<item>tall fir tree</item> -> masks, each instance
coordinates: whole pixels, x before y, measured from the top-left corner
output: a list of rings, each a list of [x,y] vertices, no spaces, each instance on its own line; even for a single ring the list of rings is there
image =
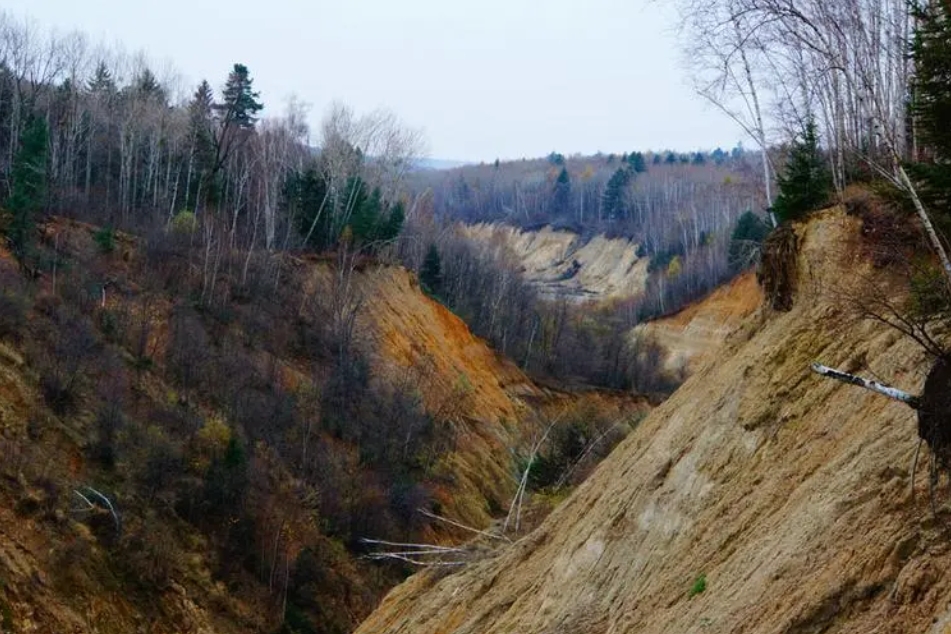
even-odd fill
[[[420,282],[424,290],[431,296],[441,300],[443,295],[443,278],[441,262],[441,257],[435,244],[431,244],[428,249],[423,261],[419,276]]]
[[[203,198],[207,201],[213,189],[209,181],[211,175],[215,168],[216,156],[216,143],[214,127],[214,93],[208,81],[204,80],[199,84],[188,105],[188,114],[189,134],[191,142],[189,160],[189,175],[192,181],[187,183],[188,189],[186,193],[186,208],[190,203],[199,204],[198,196],[203,189]]]
[[[104,61],[99,61],[92,77],[89,81],[88,86],[90,92],[96,95],[113,95],[117,90],[116,83]]]
[[[810,211],[816,210],[828,203],[833,184],[831,173],[820,149],[817,127],[814,121],[809,120],[800,136],[793,142],[784,172],[778,177],[779,193],[773,206],[773,211],[781,222],[800,218]]]
[[[625,216],[625,192],[631,180],[631,173],[625,166],[617,169],[607,183],[602,200],[602,207],[603,215],[609,220],[613,221]]]
[[[940,2],[933,2],[915,9],[917,28],[913,46],[913,54],[916,72],[913,87],[912,111],[921,161],[908,167],[909,171],[921,185],[919,193],[929,208],[935,212],[935,219],[947,235],[951,230],[951,124],[951,25],[951,5]]]
[[[552,215],[557,216],[568,213],[570,209],[571,186],[569,173],[565,167],[562,167],[553,187],[552,194]]]
[[[291,215],[296,219],[299,232],[306,246],[321,250],[328,248],[334,240],[332,233],[332,211],[326,182],[314,166],[311,166],[301,172],[290,174],[285,185],[285,202]]]
[[[7,201],[7,206],[12,216],[8,234],[16,255],[21,260],[29,253],[36,215],[44,208],[47,192],[47,161],[49,137],[46,121],[42,117],[32,116],[23,128],[20,138],[20,146],[12,164],[11,175],[12,180],[10,196]]]
[[[636,173],[647,173],[647,166],[643,152],[632,152],[628,157],[628,163],[633,171]]]
[[[263,109],[263,104],[258,101],[260,94],[252,89],[253,81],[246,65],[236,63],[230,73],[224,88],[222,103],[214,105],[214,109],[225,127],[232,126],[239,129],[248,130],[253,129],[257,121],[257,113]]]
[[[405,221],[405,208],[402,202],[398,202],[389,209],[385,222],[384,221],[378,239],[384,242],[389,242],[395,240],[401,232]]]

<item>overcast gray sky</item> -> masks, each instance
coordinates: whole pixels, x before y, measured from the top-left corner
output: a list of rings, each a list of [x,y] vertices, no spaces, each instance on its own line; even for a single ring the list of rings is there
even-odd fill
[[[152,59],[171,61],[191,85],[203,77],[219,88],[234,61],[248,65],[269,114],[278,113],[292,93],[311,105],[314,128],[330,102],[340,99],[360,112],[383,106],[392,109],[408,124],[425,129],[432,157],[475,161],[539,156],[555,150],[565,153],[673,148],[684,150],[733,146],[742,136],[738,129],[691,93],[680,65],[669,2],[639,0],[269,0],[265,2],[183,0],[3,0],[4,8],[59,30],[79,29],[95,39],[121,43],[129,50],[143,49]]]

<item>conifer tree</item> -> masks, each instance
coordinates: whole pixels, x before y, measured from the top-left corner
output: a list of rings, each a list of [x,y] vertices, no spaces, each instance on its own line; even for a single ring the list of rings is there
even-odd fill
[[[441,263],[441,257],[435,244],[431,244],[428,249],[421,268],[419,276],[420,282],[425,292],[437,299],[441,299],[443,292],[443,281]]]
[[[223,95],[223,102],[214,106],[214,110],[217,112],[225,127],[232,126],[239,129],[249,130],[254,128],[257,121],[257,113],[264,108],[257,100],[261,94],[252,90],[253,81],[250,76],[248,68],[242,64],[235,64],[226,82]]]
[[[385,242],[389,242],[396,239],[401,232],[405,221],[405,209],[402,202],[398,202],[390,208],[387,218],[380,231],[379,240]]]
[[[636,173],[643,173],[647,172],[647,167],[644,155],[642,152],[632,152],[628,157],[627,161],[631,168]]]
[[[921,161],[917,164],[909,166],[909,170],[922,185],[920,195],[929,208],[937,212],[935,220],[947,231],[951,222],[951,108],[951,7],[945,3],[936,2],[927,7],[917,7],[915,16],[918,23],[913,49],[916,74],[913,89],[914,98],[911,109],[915,120],[916,130],[921,146]]]
[[[213,103],[211,107],[217,123],[213,139],[215,152],[211,168],[206,177],[207,184],[205,196],[210,203],[216,203],[223,188],[222,175],[230,157],[247,142],[255,128],[258,113],[264,106],[258,101],[259,93],[252,90],[253,81],[246,66],[242,64],[235,64],[226,81],[222,103]],[[205,87],[204,82],[199,88],[203,104],[205,97]]]
[[[733,272],[739,272],[754,262],[756,255],[759,251],[760,246],[770,232],[770,226],[757,215],[751,211],[747,211],[739,218],[730,239],[728,254],[729,266]]]
[[[189,181],[185,204],[187,209],[191,201],[191,191],[195,188],[197,197],[199,187],[204,187],[206,199],[210,191],[209,176],[214,169],[216,157],[216,148],[214,128],[214,96],[211,85],[204,79],[197,88],[191,100],[188,104],[188,121],[191,143],[188,167]],[[196,205],[200,201],[194,200]]]
[[[104,61],[100,61],[97,66],[92,79],[89,82],[89,92],[100,95],[109,95],[116,92],[116,85],[111,73],[106,65]]]
[[[311,166],[300,173],[296,173],[289,176],[285,189],[286,204],[296,221],[305,245],[319,250],[327,248],[333,242],[331,206],[329,202],[327,184],[315,167]]]
[[[563,166],[555,182],[552,192],[552,214],[557,216],[568,212],[570,207],[570,200],[571,190],[570,177],[566,168]]]
[[[18,258],[22,260],[28,254],[35,222],[35,215],[43,209],[46,199],[47,171],[47,159],[49,136],[45,119],[33,115],[24,126],[20,139],[20,147],[14,159],[11,171],[12,184],[7,206],[12,215],[9,231],[9,237]]]
[[[806,125],[800,137],[793,142],[787,164],[783,173],[778,178],[780,192],[773,206],[773,211],[781,222],[800,218],[808,212],[818,209],[828,202],[832,186],[832,176],[819,147],[818,133],[815,122],[810,120]]]
[[[610,220],[615,220],[624,215],[625,209],[624,193],[630,181],[631,174],[626,167],[622,167],[616,170],[608,182],[603,197],[603,213]]]
[[[354,187],[355,196],[352,208],[349,225],[352,231],[354,242],[358,244],[367,244],[376,240],[379,225],[381,206],[381,194],[379,188],[375,188],[368,196],[366,192],[366,187],[362,179],[357,178]]]

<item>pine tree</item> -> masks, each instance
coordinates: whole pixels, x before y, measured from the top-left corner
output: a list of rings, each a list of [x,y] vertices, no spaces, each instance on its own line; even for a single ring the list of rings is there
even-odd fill
[[[644,155],[642,152],[632,152],[628,157],[627,161],[631,168],[636,173],[647,173],[647,167]]]
[[[332,228],[332,214],[326,182],[315,167],[311,166],[302,172],[290,175],[285,186],[285,203],[293,217],[296,218],[299,232],[306,246],[320,250],[328,248],[333,243]]]
[[[916,12],[918,23],[913,49],[916,70],[913,111],[916,118],[921,141],[926,144],[938,161],[951,162],[951,128],[948,124],[951,119],[951,4],[934,2],[927,7],[919,7]]]
[[[226,82],[223,95],[223,103],[213,106],[224,126],[247,130],[253,129],[257,121],[256,114],[263,109],[263,105],[257,101],[260,95],[252,89],[253,81],[250,77],[248,68],[242,64],[235,64]]]
[[[918,23],[913,49],[916,70],[911,111],[915,120],[917,136],[921,146],[921,162],[908,166],[909,171],[921,185],[919,193],[927,206],[935,212],[935,220],[946,233],[951,229],[951,127],[948,123],[951,119],[951,6],[936,2],[927,7],[917,7],[915,16]]]
[[[828,202],[832,186],[831,174],[819,147],[817,127],[814,121],[808,121],[800,137],[793,142],[784,173],[778,177],[779,193],[772,209],[779,220],[784,221],[798,219],[808,212],[818,209]]]
[[[570,208],[570,200],[571,190],[570,177],[566,168],[563,167],[560,172],[555,182],[552,192],[552,215],[558,216],[567,213]]]
[[[148,100],[163,104],[167,103],[166,91],[160,84],[152,71],[146,67],[135,80],[134,87],[137,93],[142,97]]]
[[[382,205],[380,189],[376,188],[367,196],[365,192],[366,186],[360,178],[356,180],[360,183],[355,184],[357,196],[354,200],[353,209],[349,222],[355,243],[364,245],[377,241],[378,235]]]
[[[728,262],[731,270],[737,273],[753,263],[762,243],[770,232],[770,227],[764,220],[751,211],[746,211],[738,220],[730,239],[728,254]]]
[[[620,167],[612,176],[608,181],[602,201],[602,207],[604,215],[607,219],[612,221],[624,216],[625,212],[625,204],[624,197],[625,191],[630,181],[631,174],[626,167]]]
[[[192,190],[197,198],[199,191],[204,191],[204,200],[214,202],[215,189],[210,181],[216,162],[216,142],[214,128],[214,94],[209,83],[204,79],[197,88],[188,106],[189,134],[191,138],[191,152],[189,164],[189,170],[192,175],[192,181],[187,183],[188,189],[185,202],[186,208],[192,201]],[[196,205],[200,202],[194,199]]]
[[[97,66],[93,76],[88,85],[91,93],[98,95],[109,95],[113,94],[117,91],[115,82],[104,61],[100,61]]]
[[[428,249],[419,274],[420,283],[424,290],[426,292],[433,297],[441,300],[443,295],[443,282],[441,262],[441,257],[435,244],[431,244]]]
[[[11,172],[12,184],[7,206],[12,215],[12,219],[8,234],[17,257],[22,260],[28,254],[35,223],[35,214],[43,209],[46,199],[47,173],[47,158],[49,139],[47,125],[44,118],[33,116],[26,123],[20,136],[20,147],[13,161]]]
[[[380,232],[379,239],[384,242],[389,242],[396,239],[401,233],[405,219],[405,208],[402,202],[398,202],[390,208],[389,212]]]

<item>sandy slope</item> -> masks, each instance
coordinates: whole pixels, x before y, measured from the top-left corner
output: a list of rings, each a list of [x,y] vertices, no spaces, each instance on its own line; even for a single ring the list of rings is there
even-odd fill
[[[947,512],[936,523],[927,509],[924,477],[920,477],[916,502],[910,498],[909,470],[917,440],[914,414],[901,404],[811,375],[807,365],[814,360],[873,373],[909,390],[920,389],[927,367],[915,345],[872,323],[850,323],[834,301],[838,285],[857,279],[857,221],[829,211],[800,230],[804,244],[800,262],[801,287],[793,311],[781,315],[758,311],[718,355],[650,416],[540,528],[519,542],[449,577],[420,573],[393,591],[358,633],[463,633],[778,632],[951,632],[951,540],[946,533]],[[706,591],[691,598],[688,591],[701,573],[707,581]]]
[[[507,225],[480,224],[459,227],[464,234],[485,244],[509,248],[518,259],[527,277],[546,297],[567,297],[579,300],[590,299],[616,299],[632,297],[643,291],[647,280],[647,259],[636,257],[637,245],[625,239],[610,239],[601,234],[586,241],[577,234],[564,231],[554,231],[549,226],[536,231],[523,231]]]
[[[678,376],[682,373],[691,374],[713,358],[728,338],[760,305],[763,295],[753,272],[749,271],[714,291],[711,295],[685,308],[674,315],[637,326],[632,332],[633,337],[652,337],[666,352],[664,367],[672,376]]]

